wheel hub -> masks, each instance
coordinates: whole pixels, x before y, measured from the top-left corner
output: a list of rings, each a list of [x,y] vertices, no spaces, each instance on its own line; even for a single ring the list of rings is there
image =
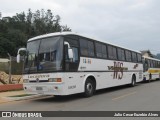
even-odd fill
[[[93,87],[91,83],[88,83],[87,86],[87,90],[90,94],[92,91]]]

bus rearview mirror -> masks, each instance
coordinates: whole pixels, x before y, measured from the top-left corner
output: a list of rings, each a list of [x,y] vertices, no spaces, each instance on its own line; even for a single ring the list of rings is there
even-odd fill
[[[65,45],[65,49],[68,49],[68,55],[69,59],[73,59],[73,50],[71,48],[69,43],[65,41],[64,43]]]
[[[17,63],[20,63],[20,54],[18,54],[17,57]]]
[[[20,48],[17,53],[17,63],[20,63],[20,51],[26,51],[26,48]]]
[[[68,55],[69,59],[73,59],[73,51],[70,47],[68,50]]]

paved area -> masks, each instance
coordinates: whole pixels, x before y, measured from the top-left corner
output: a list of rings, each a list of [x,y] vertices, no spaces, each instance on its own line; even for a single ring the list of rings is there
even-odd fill
[[[160,81],[154,81],[150,83],[139,83],[137,86],[133,87],[124,86],[106,89],[95,92],[97,93],[92,97],[88,98],[84,98],[80,95],[73,95],[58,99],[51,96],[25,100],[1,103],[0,106],[0,111],[160,111],[160,103],[159,105],[160,97]],[[110,119],[125,120],[123,119],[130,120],[157,120],[160,118],[148,118],[144,117],[140,118],[122,118],[124,117],[116,118],[77,118],[71,117],[73,118],[66,117],[68,118],[53,118],[55,119],[64,120],[80,119],[78,120],[85,119],[96,119],[94,120],[101,119]],[[24,94],[24,91],[15,91],[11,92],[8,92],[0,93],[0,96],[9,96],[13,95]],[[46,118],[49,119],[54,119],[52,118]]]
[[[7,97],[17,95],[22,95],[26,93],[22,90],[17,90],[19,91],[10,91],[4,92],[0,92],[0,104],[5,103],[10,101],[11,100],[4,98]]]
[[[7,110],[28,111],[35,111],[39,110],[46,111],[160,111],[160,103],[159,105],[160,97],[160,81],[153,81],[155,82],[147,83],[141,83],[134,87],[130,87],[126,86],[113,88],[106,89],[98,91],[95,93],[97,94],[92,97],[88,98],[84,98],[80,95],[73,95],[58,99],[52,96],[49,96],[35,99],[18,101],[8,103],[0,104],[0,110]]]

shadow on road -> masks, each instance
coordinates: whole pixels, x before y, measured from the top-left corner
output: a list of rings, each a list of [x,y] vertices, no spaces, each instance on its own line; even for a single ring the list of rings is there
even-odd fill
[[[84,98],[82,94],[76,94],[72,95],[64,96],[56,97],[52,96],[48,96],[45,98],[46,97],[42,98],[33,100],[36,102],[51,102],[51,103],[55,102],[59,103],[64,102],[62,103],[67,102],[69,102],[82,99],[87,99],[89,98]],[[129,86],[129,85],[124,85],[120,86],[114,87],[102,89],[101,90],[97,90],[95,94],[93,95],[96,96],[103,95],[108,93],[117,91],[125,89],[127,89],[125,90],[129,89],[134,88]],[[147,84],[146,82],[139,82],[141,83],[137,83],[135,87],[137,87],[143,85],[144,83]],[[154,81],[150,81],[153,82],[159,82],[156,80],[152,80]]]

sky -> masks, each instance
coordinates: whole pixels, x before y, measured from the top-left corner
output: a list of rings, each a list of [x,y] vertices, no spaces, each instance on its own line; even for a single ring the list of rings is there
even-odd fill
[[[98,40],[102,40],[111,43],[135,50],[141,51],[142,50],[150,50],[154,54],[160,53],[160,9],[159,4],[160,6],[160,0],[24,0],[0,0],[0,12],[2,13],[2,17],[10,16],[14,16],[16,13],[27,12],[30,7],[33,12],[37,10],[46,9],[44,10],[51,9],[53,14],[60,15],[61,19],[61,24],[66,25],[72,29],[72,31]]]

